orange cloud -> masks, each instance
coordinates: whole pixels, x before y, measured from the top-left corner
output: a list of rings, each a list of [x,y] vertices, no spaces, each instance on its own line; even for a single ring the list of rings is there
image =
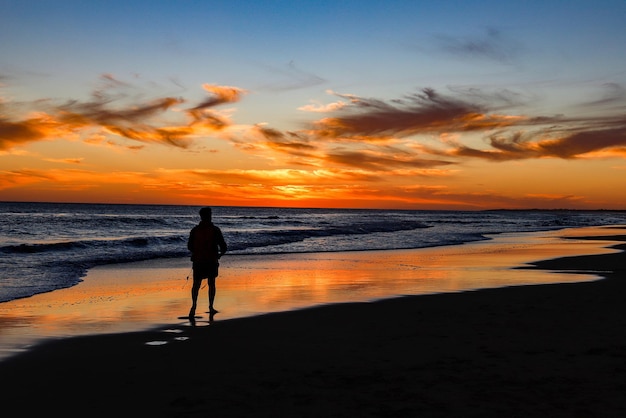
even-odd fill
[[[26,185],[43,181],[53,181],[57,178],[47,171],[35,170],[16,170],[14,171],[0,171],[0,190]]]
[[[449,161],[425,159],[418,156],[405,153],[381,153],[364,150],[353,151],[341,150],[336,150],[328,153],[325,158],[326,161],[343,165],[375,170],[386,169],[391,169],[396,167],[419,168],[428,168],[443,165],[454,164]]]
[[[387,164],[391,167],[401,164],[420,166],[430,166],[451,164],[459,161],[425,159],[423,153],[456,158],[469,157],[497,161],[548,157],[566,159],[604,155],[623,157],[626,144],[626,119],[620,114],[598,118],[532,117],[494,113],[490,109],[501,109],[517,104],[514,96],[508,92],[491,95],[474,91],[465,94],[465,99],[442,96],[431,89],[424,89],[421,93],[388,102],[383,100],[333,93],[341,97],[349,99],[350,103],[334,112],[337,116],[323,118],[313,123],[313,129],[292,136],[298,142],[305,136],[307,143],[320,143],[319,140],[341,142],[350,149],[329,149],[324,160],[346,165],[369,167]],[[461,134],[466,132],[484,133],[489,147],[477,148],[462,143],[463,136],[454,141],[445,140],[440,143],[441,147],[433,147],[420,144],[420,138],[436,135],[443,139],[451,133]],[[596,106],[607,104],[614,105],[624,96],[620,87],[611,85],[612,95],[607,99],[594,101],[586,104]],[[404,148],[395,148],[391,153],[378,145],[374,151],[371,146],[401,138],[406,139]],[[272,138],[280,137],[275,133]]]
[[[0,114],[0,150],[8,150],[26,143],[36,141],[47,139],[58,135],[71,134],[71,130],[69,130],[53,118],[46,114],[38,113],[19,121],[12,121]]]
[[[305,133],[284,132],[258,125],[252,128],[252,130],[261,135],[265,140],[264,145],[269,148],[303,156],[318,149],[318,148]]]
[[[528,122],[526,117],[514,115],[488,114],[488,105],[443,96],[430,89],[424,89],[422,93],[410,95],[402,99],[389,102],[376,99],[366,99],[353,95],[331,93],[349,100],[348,104],[331,109],[337,116],[323,118],[312,123],[311,129],[285,132],[259,125],[243,133],[243,138],[231,138],[241,150],[257,154],[263,150],[281,154],[288,158],[287,163],[317,167],[338,166],[358,168],[365,170],[393,170],[399,168],[431,168],[459,163],[455,159],[463,155],[459,152],[449,152],[450,144],[443,143],[447,151],[419,145],[419,135],[439,135],[451,132],[487,132]],[[507,95],[495,95],[493,100],[500,106],[512,102]],[[429,158],[429,154],[449,157],[447,159]],[[481,101],[486,102],[489,96],[481,95]]]
[[[246,91],[233,87],[204,84],[203,89],[209,93],[209,98],[183,111],[183,115],[187,115],[188,119],[174,123],[168,122],[168,118],[181,119],[175,107],[183,104],[187,101],[182,98],[166,97],[140,102],[136,100],[128,102],[126,94],[109,95],[107,88],[129,88],[126,84],[115,80],[110,74],[102,77],[106,84],[105,89],[95,91],[92,95],[92,100],[83,102],[75,100],[56,106],[47,101],[32,102],[30,106],[45,106],[46,108],[27,118],[11,118],[7,115],[13,107],[11,103],[0,102],[0,150],[7,150],[30,142],[51,139],[73,137],[92,137],[100,132],[139,142],[158,143],[183,148],[188,147],[194,137],[213,133],[221,130],[230,125],[230,121],[212,108],[221,104],[237,102]]]
[[[340,101],[324,105],[320,104],[311,104],[298,107],[298,110],[309,112],[320,113],[325,113],[334,112],[339,110],[346,106],[346,102]]]
[[[0,171],[0,190],[20,185],[44,182],[53,188],[60,189],[76,188],[80,189],[93,187],[97,184],[104,184],[123,183],[136,184],[139,178],[144,178],[147,174],[136,172],[108,172],[104,173],[95,171],[72,169],[43,170],[37,169],[21,169],[23,170]]]
[[[398,136],[459,131],[480,131],[510,126],[518,123],[519,118],[496,115],[489,115],[485,113],[487,109],[483,105],[443,96],[431,89],[423,89],[422,93],[409,95],[402,99],[395,100],[391,103],[382,100],[361,98],[351,95],[340,95],[351,99],[351,104],[342,108],[339,116],[322,119],[314,123],[314,134],[318,137],[342,138],[359,137]]]
[[[495,134],[489,137],[489,143],[493,149],[481,150],[465,146],[460,146],[448,154],[452,155],[473,157],[496,161],[501,161],[548,157],[566,159],[572,159],[587,156],[601,156],[624,157],[626,146],[626,121],[623,117],[608,121],[607,125],[618,125],[613,128],[605,129],[598,129],[591,123],[584,127],[563,130],[555,132],[553,128],[548,128],[534,132],[516,132],[507,136],[502,133]]]
[[[83,162],[83,158],[66,158],[62,159],[48,158],[44,158],[45,161],[67,164],[80,164]]]
[[[192,109],[193,110],[202,108],[213,107],[225,103],[231,103],[238,102],[242,96],[247,91],[236,87],[207,84],[203,84],[202,88],[210,94],[209,98]]]

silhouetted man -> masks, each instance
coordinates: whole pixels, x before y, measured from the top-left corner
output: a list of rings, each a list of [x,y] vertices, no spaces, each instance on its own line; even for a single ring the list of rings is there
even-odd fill
[[[212,223],[212,211],[210,207],[203,207],[199,212],[201,220],[200,223],[191,229],[187,246],[191,253],[191,257],[193,272],[192,301],[192,306],[189,315],[190,319],[194,318],[197,305],[198,296],[201,285],[205,277],[208,281],[209,312],[211,316],[218,312],[214,307],[214,301],[216,293],[216,277],[218,276],[219,260],[222,255],[227,251],[227,246],[220,228],[216,226]]]

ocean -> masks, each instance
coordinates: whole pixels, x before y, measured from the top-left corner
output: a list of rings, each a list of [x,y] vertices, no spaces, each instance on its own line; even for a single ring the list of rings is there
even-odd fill
[[[198,206],[98,204],[0,202],[0,303],[73,286],[79,283],[90,268],[111,264],[147,260],[189,257],[186,245],[189,230],[199,222]],[[626,224],[626,211],[553,211],[531,210],[451,211],[324,209],[243,207],[213,207],[213,222],[222,229],[229,246],[229,257],[246,254],[306,253],[418,248],[458,244],[487,239],[486,235],[503,233],[544,231],[573,227]]]

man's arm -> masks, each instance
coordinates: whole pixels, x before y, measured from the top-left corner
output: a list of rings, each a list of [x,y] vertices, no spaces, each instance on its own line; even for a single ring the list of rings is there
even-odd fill
[[[217,226],[216,230],[217,234],[219,251],[219,255],[221,256],[227,252],[227,248],[228,248],[222,233],[220,229]]]
[[[188,250],[193,252],[193,236],[194,230],[193,228],[190,232],[188,240],[187,245]]]

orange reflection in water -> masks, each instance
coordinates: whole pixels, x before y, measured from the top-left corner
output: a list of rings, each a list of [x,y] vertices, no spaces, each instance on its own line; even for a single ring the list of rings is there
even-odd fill
[[[564,256],[607,253],[614,251],[604,248],[615,241],[561,239],[567,237],[620,234],[621,230],[602,228],[583,228],[579,229],[537,233],[496,235],[490,240],[462,245],[411,250],[245,256],[229,255],[222,259],[216,305],[221,312],[214,319],[219,320],[293,309],[328,303],[367,301],[397,296],[460,291],[493,287],[588,280],[597,279],[596,274],[573,274],[514,268],[533,261]],[[0,304],[0,358],[20,347],[43,338],[89,334],[131,331],[166,325],[184,327],[188,322],[178,318],[187,314],[190,304],[190,263],[186,258],[106,266],[92,269],[83,282],[74,287],[15,301]],[[207,289],[202,288],[198,306],[207,306]]]
[[[495,236],[493,240],[478,242],[464,245],[410,250],[285,255],[266,259],[262,256],[230,259],[226,268],[228,279],[221,282],[221,305],[225,298],[231,298],[234,306],[251,314],[276,311],[327,303],[366,301],[397,296],[447,292],[454,292],[484,288],[546,283],[569,282],[597,279],[595,274],[576,274],[512,268],[534,261],[561,256],[608,253],[614,251],[602,247],[609,245],[614,241],[564,240],[559,238],[559,232],[543,233],[532,234],[506,234]],[[607,234],[607,230],[581,229],[580,235]]]

